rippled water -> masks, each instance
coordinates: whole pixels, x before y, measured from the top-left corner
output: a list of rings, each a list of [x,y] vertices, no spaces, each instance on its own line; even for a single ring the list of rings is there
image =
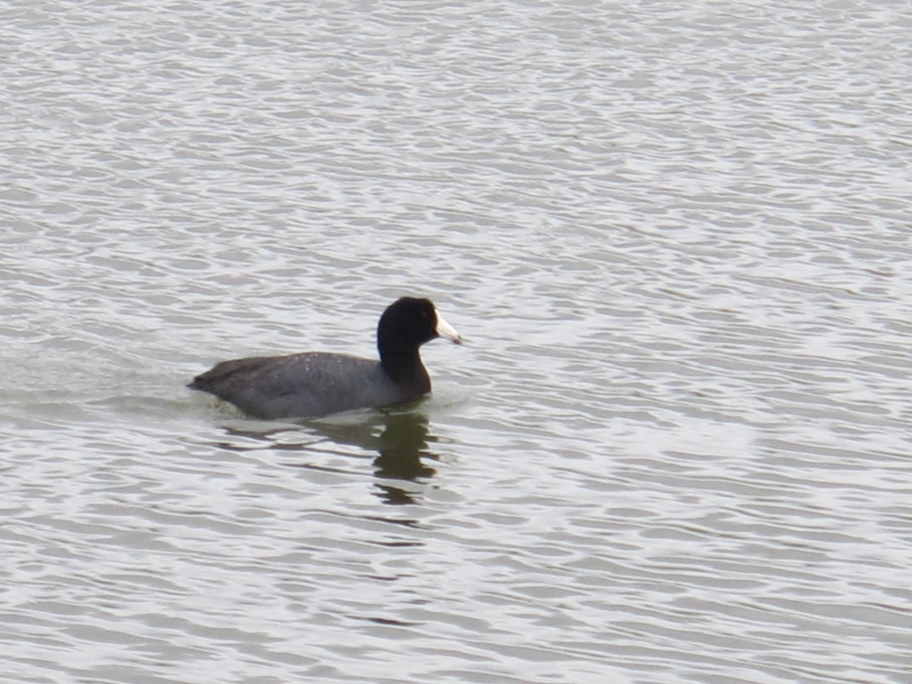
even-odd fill
[[[1,679],[12,682],[243,683],[292,682],[912,682],[912,528],[909,381],[912,281],[912,23],[902,3],[535,3],[56,2],[40,1],[0,7],[0,355]],[[386,303],[405,293],[431,295],[470,345],[425,347],[436,393],[418,405],[297,425],[250,421],[182,385],[218,359],[327,348],[371,356],[375,322]]]

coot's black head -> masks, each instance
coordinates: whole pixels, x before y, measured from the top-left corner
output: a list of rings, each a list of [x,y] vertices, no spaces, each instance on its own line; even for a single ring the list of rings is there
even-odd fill
[[[462,338],[438,313],[433,303],[427,299],[404,297],[396,301],[385,310],[378,325],[377,341],[381,358],[390,354],[415,353],[421,345],[438,337],[443,337],[461,345]]]

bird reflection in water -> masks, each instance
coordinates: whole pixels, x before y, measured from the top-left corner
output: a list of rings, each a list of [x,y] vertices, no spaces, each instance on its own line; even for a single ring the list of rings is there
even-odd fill
[[[415,481],[432,478],[436,471],[422,461],[422,457],[435,460],[439,457],[429,451],[428,423],[426,416],[413,412],[388,415],[386,423],[379,437],[378,456],[374,459],[375,475],[382,480],[396,480]],[[406,491],[387,482],[380,482],[376,485],[384,494],[385,502],[392,504],[404,504],[415,503],[411,495]]]
[[[289,427],[261,432],[235,426],[226,426],[226,430],[231,434],[268,442],[273,449],[302,453],[332,451],[332,445],[350,445],[375,455],[373,462],[377,493],[384,503],[398,505],[415,503],[415,488],[405,486],[408,482],[421,484],[434,476],[437,471],[426,463],[430,460],[439,460],[439,456],[431,451],[429,444],[437,439],[429,434],[428,417],[419,411],[398,409],[373,413],[368,420],[338,422],[332,421],[309,421],[301,426],[306,436],[318,436],[317,440],[287,442],[278,440],[289,435]],[[221,443],[221,447],[232,450],[247,450],[229,443]],[[299,467],[325,469],[319,466],[300,462],[293,464]],[[340,450],[340,454],[351,455]]]

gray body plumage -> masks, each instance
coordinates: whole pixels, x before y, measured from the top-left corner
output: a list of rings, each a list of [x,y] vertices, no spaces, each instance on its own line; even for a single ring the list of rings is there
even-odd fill
[[[304,418],[321,416],[361,408],[386,406],[416,399],[431,391],[430,380],[422,365],[420,375],[403,383],[394,383],[384,370],[380,362],[342,354],[311,352],[278,357],[258,357],[222,362],[209,371],[195,378],[190,387],[208,392],[231,403],[254,417],[272,419],[293,417]]]

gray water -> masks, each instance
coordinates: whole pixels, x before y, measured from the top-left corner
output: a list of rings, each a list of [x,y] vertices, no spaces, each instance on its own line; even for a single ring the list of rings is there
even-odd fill
[[[171,684],[327,682],[641,683],[690,682],[912,682],[912,458],[909,368],[912,321],[912,19],[905,2],[272,2],[30,1],[0,7],[0,550],[0,679],[5,682]],[[429,295],[469,344],[425,346],[435,394],[415,405],[298,424],[252,421],[183,385],[216,361],[247,355],[330,349],[371,357],[377,317],[402,294]]]

